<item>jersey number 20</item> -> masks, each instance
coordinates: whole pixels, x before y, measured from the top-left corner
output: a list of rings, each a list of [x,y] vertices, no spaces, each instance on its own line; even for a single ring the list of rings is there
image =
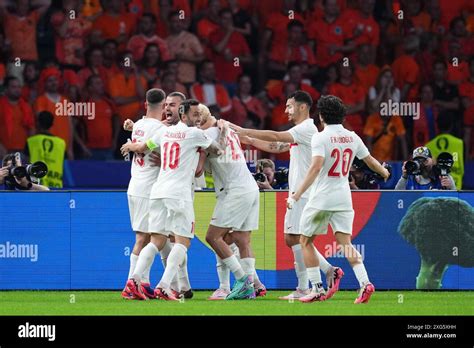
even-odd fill
[[[341,158],[342,156],[342,176],[347,176],[348,172],[349,174],[350,167],[352,160],[352,155],[353,153],[351,149],[349,148],[344,149],[341,157],[341,152],[339,149],[335,148],[331,153],[331,158],[335,158],[335,160],[328,173],[328,176],[333,177],[340,177],[341,173],[337,171]]]
[[[172,170],[177,168],[179,164],[180,151],[180,147],[179,143],[175,142],[171,143],[167,142],[163,144],[164,149],[163,164],[162,162],[163,167],[162,167],[164,171],[168,167]]]

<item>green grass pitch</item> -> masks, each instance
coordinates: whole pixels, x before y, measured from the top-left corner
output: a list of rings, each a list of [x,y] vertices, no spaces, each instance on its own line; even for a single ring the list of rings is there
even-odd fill
[[[212,291],[196,291],[193,299],[181,303],[160,300],[140,301],[123,300],[120,296],[120,291],[2,291],[0,295],[0,315],[159,315],[189,315],[193,316],[210,315],[365,315],[400,315],[404,316],[419,315],[474,315],[474,292],[432,292],[410,291],[376,291],[368,304],[354,306],[353,301],[357,295],[355,291],[340,291],[330,300],[326,302],[306,304],[279,300],[278,296],[286,295],[289,291],[269,291],[266,297],[253,300],[237,301],[206,301]]]

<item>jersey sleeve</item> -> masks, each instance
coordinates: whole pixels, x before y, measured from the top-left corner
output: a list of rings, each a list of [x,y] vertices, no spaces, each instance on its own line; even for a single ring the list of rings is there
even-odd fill
[[[361,159],[365,158],[370,155],[370,153],[368,149],[360,137],[354,133],[355,136],[357,140],[357,149],[355,155],[357,158]]]
[[[293,138],[295,143],[298,144],[311,145],[312,139],[313,136],[316,131],[313,127],[313,125],[308,122],[304,122],[296,126],[287,131],[292,135]]]
[[[212,144],[213,140],[213,139],[201,130],[196,128],[193,133],[194,133],[193,137],[194,143],[197,147],[202,147],[200,148],[206,149]]]
[[[220,132],[218,128],[216,127],[211,127],[204,131],[204,132],[206,135],[210,137],[213,141],[217,141],[219,137]]]
[[[323,140],[321,136],[318,136],[318,134],[314,134],[311,140],[311,147],[312,155],[313,157],[318,156],[325,157],[325,149]]]

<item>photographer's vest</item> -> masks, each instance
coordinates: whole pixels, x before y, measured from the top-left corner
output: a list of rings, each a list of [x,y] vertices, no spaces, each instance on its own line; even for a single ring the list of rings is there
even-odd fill
[[[454,163],[450,174],[453,178],[457,189],[460,190],[462,186],[462,182],[464,173],[463,142],[460,138],[455,137],[449,134],[440,134],[427,143],[425,147],[428,147],[432,154],[433,159],[436,159],[440,153],[445,152],[450,153],[453,157]]]
[[[27,144],[30,156],[30,162],[33,163],[37,161],[41,161],[47,164],[48,170],[48,175],[41,179],[41,183],[42,185],[54,188],[63,188],[63,168],[66,145],[65,141],[61,138],[54,136],[42,134],[38,134],[30,137],[27,140]]]

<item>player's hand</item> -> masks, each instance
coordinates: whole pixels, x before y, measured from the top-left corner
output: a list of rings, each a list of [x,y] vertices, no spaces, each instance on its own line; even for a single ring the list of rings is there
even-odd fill
[[[236,132],[239,136],[241,135],[245,136],[245,129],[241,127],[230,122],[228,122],[229,127]]]
[[[131,131],[133,130],[134,122],[132,120],[128,119],[126,120],[125,120],[123,125],[123,129],[127,131]]]
[[[388,163],[383,162],[382,166],[384,167],[384,174],[383,172],[382,176],[384,180],[385,183],[389,178],[390,176],[390,171],[386,168],[387,164]]]
[[[440,178],[441,186],[447,188],[451,188],[452,184],[451,181],[448,176],[440,176]]]
[[[252,138],[248,136],[243,135],[239,135],[239,139],[241,143],[241,144],[252,145],[253,141],[253,138]]]
[[[151,164],[152,167],[160,167],[161,165],[161,158],[160,154],[154,151],[152,151],[149,157]]]
[[[130,151],[131,153],[130,147],[132,144],[132,143],[129,138],[127,141],[127,143],[123,144],[120,149],[121,152],[124,157],[129,154]]]
[[[221,130],[229,127],[229,122],[223,119],[221,119],[217,121],[217,127]]]
[[[288,198],[287,199],[287,204],[286,202],[287,208],[288,209],[290,209],[291,210],[296,202],[297,202],[297,198],[296,200],[295,197],[294,193],[290,193]]]

